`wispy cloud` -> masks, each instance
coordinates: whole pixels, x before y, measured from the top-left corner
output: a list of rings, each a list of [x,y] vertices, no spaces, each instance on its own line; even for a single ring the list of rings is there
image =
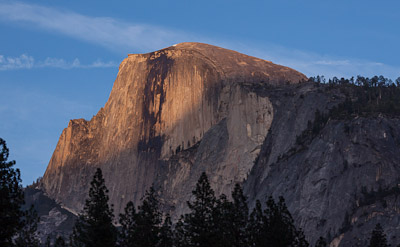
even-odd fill
[[[52,58],[48,57],[43,61],[39,61],[34,67],[42,68],[45,67],[51,67],[64,69],[83,68],[102,68],[117,67],[119,64],[112,61],[106,62],[100,61],[102,60],[97,60],[89,64],[82,64],[78,58],[76,58],[71,62],[69,62],[63,59],[57,58]]]
[[[0,3],[0,19],[7,21],[34,24],[36,27],[52,31],[55,31],[74,38],[101,45],[114,50],[123,48],[125,51],[134,52],[138,50],[142,51],[167,46],[174,43],[178,40],[181,40],[189,38],[187,33],[177,31],[144,24],[134,24],[106,17],[91,17],[72,12],[59,10],[52,8],[29,4],[15,2],[11,3]]]
[[[20,69],[29,69],[33,67],[34,61],[33,57],[22,54],[24,55],[22,55],[18,57],[5,57],[2,55],[0,55],[0,70]]]
[[[226,46],[238,49],[245,53],[296,69],[308,76],[323,75],[328,78],[335,77],[348,77],[360,75],[367,76],[382,75],[394,79],[400,76],[400,67],[392,66],[384,63],[373,61],[363,60],[355,58],[346,58],[329,55],[323,55],[308,51],[303,51],[271,44],[257,45],[250,46],[245,44],[241,44],[227,43]]]
[[[32,27],[59,33],[76,39],[99,45],[118,52],[148,52],[172,45],[176,43],[193,40],[201,42],[207,42],[255,56],[294,68],[309,76],[313,76],[319,74],[327,77],[340,76],[348,77],[360,74],[367,76],[379,74],[392,78],[399,76],[400,68],[379,62],[361,60],[356,58],[338,57],[293,49],[272,44],[245,45],[237,41],[226,41],[215,38],[209,38],[177,30],[144,24],[130,23],[107,17],[95,17],[87,16],[73,12],[35,5],[17,2],[6,3],[0,1],[0,21],[28,24]],[[70,68],[81,68],[112,67],[117,65],[112,62],[97,62],[87,65],[83,65],[77,60],[69,62],[62,59],[50,58],[43,61],[35,62],[32,57],[22,55],[16,58],[10,58],[0,57],[0,70],[41,67]]]
[[[77,58],[70,62],[60,58],[52,58],[48,57],[42,61],[37,61],[31,56],[23,54],[18,57],[5,57],[4,55],[0,55],[0,71],[11,70],[25,69],[42,68],[54,68],[67,69],[82,68],[86,69],[95,68],[103,68],[116,67],[119,65],[116,63],[111,61],[107,62],[104,62],[100,60],[97,60],[92,63],[88,64],[81,64],[80,60]]]

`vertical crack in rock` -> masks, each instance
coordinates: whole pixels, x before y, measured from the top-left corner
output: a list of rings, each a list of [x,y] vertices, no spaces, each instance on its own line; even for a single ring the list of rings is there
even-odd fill
[[[150,70],[148,74],[146,83],[144,88],[142,118],[143,120],[141,129],[143,130],[142,138],[138,144],[138,152],[155,152],[159,158],[163,144],[163,137],[159,135],[160,133],[156,129],[157,125],[161,129],[162,121],[161,117],[162,115],[162,110],[165,99],[165,89],[164,87],[165,81],[172,66],[174,61],[166,56],[168,55],[161,51],[157,57],[153,56],[148,61],[148,66]]]

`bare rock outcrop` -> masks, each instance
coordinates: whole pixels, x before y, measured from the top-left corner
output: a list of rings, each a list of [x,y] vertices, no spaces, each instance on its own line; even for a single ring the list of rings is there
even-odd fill
[[[207,170],[213,185],[217,193],[230,193],[234,183],[243,181],[251,169],[265,139],[273,119],[273,106],[268,98],[244,89],[245,85],[258,85],[264,87],[298,83],[306,79],[304,75],[292,69],[233,51],[201,43],[182,43],[151,53],[130,55],[121,63],[118,75],[107,103],[89,122],[83,119],[71,120],[67,128],[63,131],[43,178],[41,186],[49,196],[73,211],[78,212],[82,209],[87,193],[90,181],[96,167],[102,168],[110,195],[111,202],[118,214],[130,199],[137,205],[145,191],[153,184],[158,186],[163,203],[178,215],[185,210],[185,201],[190,197],[190,190],[196,182],[201,171]],[[185,158],[183,154],[181,150],[188,150],[192,153]]]
[[[302,228],[308,241],[313,245],[320,236],[326,237],[331,247],[344,246],[368,246],[370,235],[376,224],[380,223],[388,237],[388,242],[393,246],[397,246],[400,242],[399,238],[400,206],[399,198],[400,194],[400,116],[390,116],[384,114],[350,117],[342,119],[330,115],[330,110],[348,97],[343,88],[321,84],[305,83],[300,85],[258,90],[257,95],[269,98],[274,108],[274,118],[257,160],[244,184],[245,194],[249,196],[250,203],[254,206],[256,199],[265,202],[268,196],[284,196],[289,209],[293,216],[297,226]],[[314,136],[309,136],[307,142],[298,138],[309,124],[314,122],[316,110],[329,116],[326,125]]]
[[[371,114],[341,118],[330,116],[316,134],[305,135],[306,140],[298,139],[316,118],[316,112],[327,114],[347,98],[356,87],[336,86],[309,82],[298,83],[307,79],[303,74],[286,67],[218,47],[199,43],[182,43],[153,53],[129,55],[122,63],[108,102],[89,122],[83,119],[71,120],[62,134],[40,185],[47,195],[75,213],[82,209],[96,167],[101,167],[117,215],[131,199],[137,206],[143,194],[151,185],[155,186],[164,209],[175,217],[187,211],[186,203],[197,180],[205,170],[216,193],[229,195],[235,183],[242,182],[251,207],[258,200],[265,201],[267,196],[284,196],[297,226],[302,228],[312,246],[321,235],[333,246],[366,246],[369,235],[376,223],[381,223],[392,246],[399,243],[400,202],[400,120],[399,115]],[[73,219],[58,207],[52,206],[44,211],[43,230],[55,227],[62,233]]]

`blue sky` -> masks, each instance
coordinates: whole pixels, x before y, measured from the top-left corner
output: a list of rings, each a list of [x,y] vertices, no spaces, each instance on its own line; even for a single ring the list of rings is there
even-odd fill
[[[0,136],[6,140],[11,153],[22,173],[23,184],[28,184],[43,174],[63,128],[67,126],[69,119],[82,118],[90,119],[106,103],[118,70],[118,65],[127,54],[150,52],[181,42],[190,41],[204,42],[232,49],[294,68],[310,76],[320,74],[328,77],[361,75],[370,76],[377,74],[396,79],[400,74],[400,28],[400,0],[373,1],[365,0],[329,1],[311,0],[251,1],[220,0],[208,1],[88,1],[62,0],[12,1],[0,0]]]

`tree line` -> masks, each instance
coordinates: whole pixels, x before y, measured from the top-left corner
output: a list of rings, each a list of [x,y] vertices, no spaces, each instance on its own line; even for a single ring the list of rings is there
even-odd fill
[[[340,104],[330,113],[331,117],[338,119],[345,119],[352,118],[356,116],[368,116],[380,114],[384,114],[388,116],[400,116],[400,77],[393,81],[382,76],[375,76],[370,78],[361,76],[351,77],[350,79],[333,77],[332,79],[327,80],[322,76],[318,76],[316,77],[310,77],[308,81],[320,84],[324,84],[328,85],[328,89],[339,88],[341,92],[345,94],[346,97],[345,101]]]
[[[327,90],[338,89],[345,95],[345,99],[340,103],[333,107],[327,112],[322,112],[317,109],[313,121],[308,121],[306,129],[296,138],[296,142],[300,147],[291,149],[291,153],[295,152],[311,142],[320,132],[323,129],[330,119],[337,120],[350,120],[359,117],[373,117],[381,115],[388,117],[396,117],[400,116],[400,77],[393,82],[392,80],[381,76],[375,76],[371,78],[359,76],[356,78],[353,77],[349,79],[332,77],[334,78],[327,80],[322,76],[309,77],[309,81],[319,85],[328,85]],[[347,123],[344,128],[347,134],[349,130]],[[333,92],[333,97],[336,92]]]
[[[217,198],[209,183],[206,173],[202,173],[192,193],[194,199],[187,202],[189,213],[180,216],[174,225],[170,216],[162,212],[155,188],[151,187],[142,198],[141,204],[137,207],[131,202],[127,203],[124,213],[120,214],[117,223],[113,211],[113,206],[109,204],[108,190],[105,184],[101,169],[97,169],[94,175],[83,211],[79,215],[69,239],[64,239],[61,235],[52,241],[49,236],[45,243],[40,243],[37,232],[37,226],[39,218],[33,207],[24,206],[24,192],[21,183],[20,170],[13,167],[16,161],[8,161],[9,151],[4,140],[0,137],[0,246],[27,246],[31,247],[42,246],[50,246],[99,247],[103,246],[140,247],[190,247],[194,246],[203,247],[256,247],[272,246],[276,247],[291,246],[310,246],[306,239],[302,230],[296,227],[283,197],[279,197],[276,201],[271,197],[267,199],[263,206],[259,199],[250,213],[246,197],[240,185],[236,183],[230,201],[225,194]],[[370,247],[380,246],[384,247],[388,246],[385,233],[378,223],[370,237]],[[321,237],[314,246],[320,247],[327,246],[327,241]]]
[[[113,223],[114,217],[112,207],[108,203],[108,193],[101,170],[97,169],[89,190],[89,197],[86,201],[83,211],[79,216],[70,239],[71,246],[104,246],[161,247],[185,247],[198,246],[202,247],[247,246],[309,246],[301,229],[295,227],[293,219],[282,196],[277,202],[270,196],[266,202],[265,209],[262,209],[261,201],[257,201],[256,206],[250,214],[246,198],[240,185],[236,185],[232,193],[232,202],[224,195],[216,197],[205,173],[201,175],[192,193],[194,199],[187,202],[188,207],[190,212],[181,216],[174,225],[171,221],[171,217],[167,214],[162,213],[156,192],[152,186],[145,194],[140,205],[136,208],[132,202],[128,202],[123,213],[119,215],[119,229]]]
[[[39,246],[40,243],[37,237],[37,233],[36,232],[39,219],[36,212],[32,206],[27,209],[23,209],[22,206],[26,206],[24,200],[24,192],[21,184],[20,171],[21,170],[13,168],[15,161],[8,161],[9,154],[9,150],[4,139],[0,138],[0,246],[16,246],[20,247],[33,246]]]
[[[228,200],[227,196],[223,194],[217,198],[209,183],[206,173],[202,173],[192,193],[194,199],[187,202],[188,207],[190,212],[180,216],[176,223],[172,224],[171,217],[161,211],[156,192],[152,186],[145,194],[140,205],[136,208],[132,202],[128,202],[123,213],[119,215],[119,227],[115,226],[112,206],[108,204],[108,193],[101,169],[98,168],[92,180],[88,198],[70,237],[70,246],[99,247],[104,246],[137,247],[264,247],[270,246],[279,247],[305,247],[310,246],[306,239],[302,230],[295,227],[294,221],[286,205],[283,196],[276,201],[271,197],[266,200],[264,210],[261,203],[258,199],[250,214],[246,197],[240,185],[236,184],[232,192],[232,200]],[[388,247],[386,236],[380,224],[377,224],[371,234],[369,247]],[[326,239],[320,236],[314,247],[324,247],[328,246]]]

